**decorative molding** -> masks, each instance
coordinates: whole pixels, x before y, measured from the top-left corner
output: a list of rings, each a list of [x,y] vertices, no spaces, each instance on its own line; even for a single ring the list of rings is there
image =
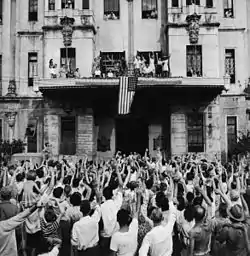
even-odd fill
[[[17,96],[16,89],[16,83],[14,79],[10,80],[9,79],[8,93],[7,92],[6,97],[15,97]]]
[[[72,42],[73,30],[73,25],[75,21],[75,19],[74,18],[70,18],[66,16],[62,18],[61,19],[60,24],[61,22],[62,28],[63,42],[65,47],[67,47],[71,46]]]
[[[187,16],[186,21],[188,24],[187,30],[189,34],[189,40],[191,44],[197,44],[199,40],[199,34],[200,26],[199,22],[201,17],[202,16],[195,13],[191,15],[189,15]]]
[[[7,122],[10,128],[13,128],[15,124],[17,112],[6,112],[5,115],[7,119]]]
[[[95,29],[94,25],[74,25],[73,28],[73,30],[92,30],[92,31],[95,35],[97,32],[96,27]],[[47,26],[43,26],[42,28],[44,31],[48,31],[53,30],[53,31],[62,30],[62,26],[60,25],[45,25]]]
[[[44,32],[42,31],[19,31],[16,33],[20,36],[43,36],[44,34]]]
[[[188,27],[188,24],[186,23],[172,23],[170,22],[166,24],[167,27],[176,28]],[[219,27],[220,25],[220,23],[218,22],[214,22],[208,23],[204,22],[199,24],[201,28],[202,27]]]

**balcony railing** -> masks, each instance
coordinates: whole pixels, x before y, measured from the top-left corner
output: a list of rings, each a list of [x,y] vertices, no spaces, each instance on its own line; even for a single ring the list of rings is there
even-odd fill
[[[202,6],[197,6],[188,5],[190,6],[185,6],[181,8],[169,8],[168,15],[168,22],[171,24],[182,24],[186,23],[186,16],[191,15],[195,12],[200,15],[201,15],[200,23],[211,24],[215,24],[219,22],[219,18],[218,13],[215,7],[211,8],[209,8]]]
[[[60,22],[63,17],[67,16],[75,19],[74,26],[91,26],[95,27],[95,19],[94,14],[92,10],[88,10],[70,9],[61,9],[63,10],[47,11],[45,13],[45,27],[49,27],[60,26]]]

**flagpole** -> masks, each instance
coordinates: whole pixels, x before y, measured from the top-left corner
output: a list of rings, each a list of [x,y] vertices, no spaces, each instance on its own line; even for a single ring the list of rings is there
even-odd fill
[[[134,11],[133,0],[127,0],[128,2],[128,76],[133,76],[134,74],[134,37]]]

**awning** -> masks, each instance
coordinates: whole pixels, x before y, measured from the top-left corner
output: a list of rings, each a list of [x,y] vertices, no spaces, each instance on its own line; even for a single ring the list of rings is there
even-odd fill
[[[216,78],[204,78],[200,77],[190,78],[184,78],[180,77],[172,78],[141,78],[141,76],[138,80],[138,89],[147,88],[154,88],[158,87],[165,88],[170,87],[168,88],[174,87],[174,88],[178,87],[183,88],[183,87],[188,88],[215,88],[223,90],[224,88],[224,79]],[[63,79],[57,78],[59,79],[55,79],[42,79],[34,81],[35,85],[34,87],[38,88],[41,91],[60,89],[71,89],[76,88],[80,89],[89,88],[119,88],[119,78],[112,78],[108,79],[102,78],[93,78],[71,79],[67,78]]]

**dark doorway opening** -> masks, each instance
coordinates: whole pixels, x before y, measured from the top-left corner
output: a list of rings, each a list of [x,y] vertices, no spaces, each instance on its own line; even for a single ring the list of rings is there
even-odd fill
[[[128,154],[131,152],[136,152],[141,154],[145,154],[145,149],[148,148],[148,125],[143,119],[137,118],[120,118],[116,120],[116,150],[122,151],[124,153]]]
[[[76,152],[76,128],[75,121],[76,123],[75,117],[62,117],[61,120],[61,137],[60,154],[67,155],[74,155]]]

